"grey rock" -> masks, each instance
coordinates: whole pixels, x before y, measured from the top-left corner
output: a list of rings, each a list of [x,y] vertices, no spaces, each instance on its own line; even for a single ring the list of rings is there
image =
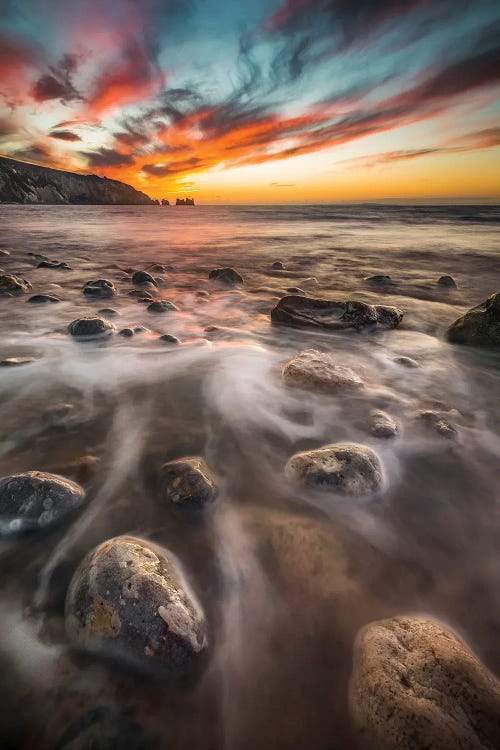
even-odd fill
[[[185,507],[200,507],[212,502],[216,499],[218,492],[216,478],[202,457],[187,457],[168,462],[161,467],[160,474],[160,480],[163,494],[168,502]]]
[[[328,445],[318,449],[297,453],[290,458],[285,469],[286,476],[296,482],[303,485],[332,492],[337,492],[352,496],[361,496],[374,492],[382,486],[382,469],[380,461],[375,452],[366,446],[346,443]]]
[[[282,298],[271,312],[271,319],[273,323],[306,328],[312,328],[335,331],[347,329],[361,329],[369,327],[397,328],[403,317],[402,311],[395,307],[368,304],[356,301],[350,301],[344,302],[306,297],[295,295],[290,295]]]
[[[402,366],[410,369],[419,367],[419,363],[415,360],[409,357],[405,356],[398,356],[393,361],[398,364]]]
[[[33,304],[39,304],[52,303],[54,304],[60,302],[60,299],[56,296],[44,294],[36,294],[28,298],[27,302]]]
[[[134,331],[130,328],[124,328],[119,331],[119,335],[129,338],[134,336]]]
[[[115,329],[114,325],[109,321],[101,317],[83,317],[76,320],[69,324],[68,331],[72,336],[79,338],[91,338],[111,334]]]
[[[439,622],[427,618],[402,616],[374,622],[362,628],[355,640],[353,666],[349,689],[349,712],[361,747],[373,750],[421,750],[425,748],[443,750],[495,750],[500,747],[500,684],[454,632]]]
[[[85,497],[84,490],[77,484],[63,477],[43,472],[29,471],[24,473],[3,477],[0,481],[0,534],[10,535],[48,528],[58,523],[82,506]]]
[[[447,275],[443,275],[437,281],[438,285],[444,286],[450,288],[457,288],[457,285],[455,281],[451,276]]]
[[[447,339],[453,343],[490,348],[500,348],[500,292],[493,294],[484,302],[471,309],[452,324],[447,331]]]
[[[161,300],[152,302],[148,305],[147,310],[154,313],[166,313],[172,311],[178,311],[179,308],[173,303],[167,300]]]
[[[232,268],[225,267],[212,270],[209,274],[209,279],[214,282],[220,287],[225,288],[233,288],[244,283],[242,276]]]
[[[207,624],[202,610],[191,591],[174,557],[168,550],[138,538],[129,536],[121,536],[107,540],[90,552],[75,571],[67,593],[65,612],[66,629],[71,643],[84,651],[118,659],[137,668],[158,669],[171,676],[182,673],[196,662],[207,648]]]
[[[398,436],[399,429],[397,424],[391,416],[385,412],[380,410],[372,410],[370,417],[370,431],[375,437],[384,438],[392,438]]]
[[[0,367],[15,367],[23,365],[32,363],[36,361],[36,359],[32,357],[13,357],[11,358],[7,358],[1,361],[0,362]]]
[[[0,295],[6,295],[8,296],[21,294],[28,291],[32,288],[31,284],[26,280],[14,275],[6,274],[0,274]]]
[[[132,277],[132,283],[136,285],[144,285],[149,284],[158,287],[156,280],[150,274],[145,271],[135,271]]]
[[[161,341],[167,344],[175,345],[179,345],[181,342],[178,337],[175,336],[167,333],[168,334],[164,334],[159,337],[159,341]]]
[[[282,261],[276,261],[272,263],[271,268],[273,270],[285,270],[285,266]]]
[[[337,364],[337,359],[333,354],[320,352],[314,349],[307,349],[296,355],[285,364],[282,373],[284,382],[290,385],[329,393],[333,393],[343,390],[355,390],[363,387],[363,380],[351,369]]]
[[[84,295],[92,297],[103,298],[108,298],[113,296],[117,293],[113,283],[106,279],[98,279],[100,280],[86,282],[83,288]]]

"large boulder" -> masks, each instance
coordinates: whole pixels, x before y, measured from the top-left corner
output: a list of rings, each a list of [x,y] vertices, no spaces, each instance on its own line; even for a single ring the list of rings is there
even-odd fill
[[[215,269],[209,272],[209,279],[215,283],[220,287],[225,288],[233,288],[244,283],[242,276],[237,272],[234,269],[225,267],[226,268],[221,268]]]
[[[430,619],[419,617],[396,617],[369,624],[359,632],[355,641],[353,666],[349,694],[350,714],[362,748],[369,750],[480,750],[495,750],[500,747],[500,685],[455,633],[440,623]]]
[[[68,327],[69,334],[77,338],[93,338],[111,334],[115,329],[114,325],[109,321],[101,317],[85,317],[74,320],[70,323]]]
[[[361,496],[369,494],[379,489],[382,484],[382,468],[379,458],[373,450],[363,445],[344,443],[326,445],[318,449],[300,452],[292,456],[287,463],[285,473],[288,478],[302,485],[332,492],[336,492],[352,496]]]
[[[65,610],[66,628],[71,642],[82,650],[118,659],[140,668],[160,669],[163,673],[173,676],[183,672],[195,664],[207,647],[207,624],[201,608],[184,578],[175,559],[168,550],[132,536],[120,536],[106,541],[90,552],[75,571],[67,594]]]
[[[341,390],[350,390],[363,388],[363,381],[352,369],[338,365],[335,356],[331,354],[312,349],[307,349],[298,354],[285,364],[282,373],[285,384],[331,393]]]
[[[0,535],[10,535],[44,529],[55,525],[78,509],[83,504],[85,495],[84,490],[77,484],[59,475],[35,471],[30,471],[5,477],[0,479]]]
[[[491,347],[496,348],[500,347],[500,291],[488,297],[486,301],[471,309],[452,324],[447,331],[447,337],[450,342],[481,347]]]
[[[396,307],[379,305],[370,305],[366,303],[357,301],[346,301],[346,302],[312,298],[298,295],[287,295],[280,300],[271,312],[271,319],[274,323],[306,328],[315,328],[334,331],[352,328],[358,330],[367,327],[397,328],[403,317],[403,312]]]
[[[167,501],[179,506],[192,507],[200,507],[215,500],[218,492],[216,478],[202,457],[188,457],[167,462],[162,467],[160,471],[161,484],[163,493]]]
[[[178,311],[179,309],[175,304],[170,301],[166,300],[160,300],[156,301],[153,301],[148,304],[147,311],[155,313],[165,313],[173,311]]]
[[[21,294],[28,291],[32,288],[31,284],[26,280],[14,275],[6,274],[0,274],[0,295],[6,295],[8,296]]]
[[[98,279],[100,280],[86,282],[83,288],[84,295],[99,298],[108,298],[113,296],[117,293],[113,283],[106,279]]]

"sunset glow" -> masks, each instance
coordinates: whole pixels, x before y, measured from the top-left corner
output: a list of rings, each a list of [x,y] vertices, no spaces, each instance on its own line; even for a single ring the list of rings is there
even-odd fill
[[[223,5],[215,0],[186,3],[154,0],[22,1],[2,4],[0,40],[0,152],[7,156],[59,168],[122,180],[156,198],[194,195],[199,203],[267,203],[384,200],[494,201],[500,196],[498,104],[499,81],[498,46],[500,19],[497,3],[487,0],[472,3],[461,0],[367,0],[354,4],[341,0],[281,0]]]

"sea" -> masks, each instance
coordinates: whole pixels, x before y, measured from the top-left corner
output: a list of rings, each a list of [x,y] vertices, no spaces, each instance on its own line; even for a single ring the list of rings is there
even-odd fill
[[[84,509],[69,522],[45,533],[0,540],[0,746],[27,750],[73,750],[119,748],[130,750],[352,750],[356,745],[347,707],[354,638],[366,623],[400,614],[433,616],[455,630],[491,671],[499,673],[500,569],[500,353],[450,344],[445,331],[456,318],[500,289],[500,208],[493,206],[337,205],[279,206],[0,206],[1,271],[27,279],[33,288],[23,295],[0,298],[0,360],[21,356],[32,360],[18,367],[0,366],[0,477],[30,470],[54,472],[81,482],[88,493]],[[208,660],[194,684],[183,685],[135,672],[122,664],[75,652],[63,626],[65,594],[73,572],[88,550],[120,533],[136,535],[171,550],[206,613],[209,629]],[[357,498],[292,485],[283,468],[295,452],[339,442],[359,443],[375,450],[383,468],[383,486],[374,496]],[[395,305],[405,313],[396,330],[328,332],[271,325],[270,313],[280,298],[297,288],[308,297]],[[219,499],[202,513],[173,512],[160,492],[157,475],[164,461],[187,456],[203,456],[218,478]],[[366,384],[360,392],[332,394],[286,386],[282,366],[298,352],[311,348],[332,354],[339,365],[352,368]],[[104,314],[117,330],[104,340],[79,341],[68,335],[68,325],[78,317]],[[131,273],[150,269],[157,282],[150,295],[173,302],[178,310],[156,315],[132,290]],[[398,423],[394,439],[376,438],[369,429],[372,409],[382,409]],[[244,279],[237,288],[220,290],[209,279],[210,270],[233,267]],[[117,289],[112,299],[89,299],[81,292],[86,281],[109,279]],[[59,303],[27,304],[31,294],[51,294]],[[66,263],[70,268],[37,268],[43,258]],[[452,275],[457,288],[436,283],[442,275]],[[181,343],[171,346],[159,337],[168,332]],[[372,275],[390,276],[386,283],[366,281]],[[400,365],[400,356],[413,359],[413,368]],[[452,426],[449,431],[435,429],[439,419]]]

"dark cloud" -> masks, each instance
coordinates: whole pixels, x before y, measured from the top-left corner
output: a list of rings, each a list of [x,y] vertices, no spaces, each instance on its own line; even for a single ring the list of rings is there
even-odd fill
[[[177,162],[173,162],[164,165],[150,164],[145,164],[141,167],[143,172],[149,175],[158,177],[173,176],[181,173],[185,173],[193,170],[202,168],[205,164],[204,160],[197,157],[193,157]]]
[[[49,68],[49,72],[41,75],[33,86],[32,95],[36,102],[43,102],[57,99],[64,103],[83,99],[73,84],[72,80],[72,76],[78,65],[78,57],[70,54],[66,54],[60,60],[58,64]]]
[[[13,152],[12,156],[22,160],[45,163],[50,165],[52,162],[51,153],[49,148],[42,144],[33,143],[29,146],[17,149]]]
[[[49,133],[50,137],[61,140],[71,142],[78,141],[82,141],[81,137],[77,134],[71,131],[67,130],[54,130]]]
[[[115,167],[128,166],[134,164],[134,159],[130,154],[122,153],[114,149],[102,147],[96,151],[86,151],[81,153],[86,159],[89,167]]]

